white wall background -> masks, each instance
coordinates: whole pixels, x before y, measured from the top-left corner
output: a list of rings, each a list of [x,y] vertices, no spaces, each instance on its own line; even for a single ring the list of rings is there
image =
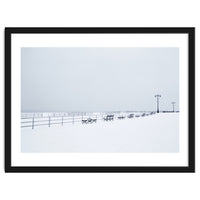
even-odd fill
[[[99,1],[89,0],[75,0],[71,1],[67,0],[59,0],[55,1],[43,0],[34,0],[29,1],[21,0],[16,1],[12,0],[2,0],[0,3],[0,27],[1,41],[0,39],[1,82],[0,93],[2,97],[0,110],[2,111],[0,117],[1,134],[0,163],[0,198],[4,200],[17,199],[23,200],[58,199],[88,199],[142,199],[156,200],[193,199],[200,199],[200,192],[199,188],[200,182],[200,160],[198,157],[200,152],[198,131],[200,131],[200,125],[196,127],[196,174],[172,174],[164,173],[152,174],[148,173],[138,174],[66,174],[63,173],[59,174],[26,173],[4,174],[4,129],[4,101],[3,97],[4,89],[4,27],[43,27],[47,26],[52,27],[109,27],[113,26],[130,27],[161,27],[196,26],[196,93],[200,85],[200,70],[198,70],[200,41],[198,38],[200,26],[199,0],[192,0],[188,1],[182,0],[166,0],[162,1],[158,0],[140,0],[136,1],[132,0],[125,0],[121,1],[115,0],[103,0]],[[198,103],[196,106],[196,121],[200,120],[200,108]],[[200,102],[200,91],[196,95],[196,102]]]

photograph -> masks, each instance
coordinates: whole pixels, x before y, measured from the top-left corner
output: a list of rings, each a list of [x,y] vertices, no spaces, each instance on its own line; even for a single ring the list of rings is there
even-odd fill
[[[21,151],[25,153],[30,152],[45,153],[49,152],[96,153],[147,153],[151,152],[158,153],[170,153],[179,152],[179,48],[81,48],[29,48],[21,48]]]
[[[195,172],[194,107],[194,57],[195,53],[194,36],[194,28],[103,28],[17,28],[7,27],[5,31],[5,115],[6,122],[5,133],[5,172],[12,172]]]

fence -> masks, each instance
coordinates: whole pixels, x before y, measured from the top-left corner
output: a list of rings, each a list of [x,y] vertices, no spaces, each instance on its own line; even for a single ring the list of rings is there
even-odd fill
[[[66,114],[58,115],[60,114],[54,115],[56,114],[51,114],[47,115],[47,114],[36,114],[22,115],[21,118],[21,128],[26,128],[30,127],[33,129],[38,126],[46,126],[50,127],[53,125],[62,125],[72,123],[70,124],[79,123],[83,123],[83,121],[87,121],[89,119],[93,119],[89,122],[94,123],[92,122],[103,121],[110,121],[109,119],[105,120],[106,116],[112,116],[105,113],[100,113],[95,115],[94,113],[85,115],[82,112],[82,115],[73,114],[71,117],[71,114]],[[134,114],[126,113],[117,113],[113,114],[113,120],[116,119],[121,119],[130,118],[134,118],[129,116]],[[147,112],[145,113],[141,112],[140,114],[136,114],[135,112],[135,117],[142,117],[150,115],[155,114],[155,112],[150,112],[152,113]]]
[[[50,117],[37,118],[39,117],[25,118],[21,118],[21,128],[31,127],[33,129],[37,126],[46,126],[51,127],[53,125],[59,124],[63,126],[64,124],[69,123],[73,124],[79,122],[83,123],[82,122],[82,120],[88,119],[89,117],[93,118],[91,119],[102,120],[102,116],[92,116],[94,117],[88,116],[77,116],[67,117],[63,116],[59,117],[55,117],[49,116]]]

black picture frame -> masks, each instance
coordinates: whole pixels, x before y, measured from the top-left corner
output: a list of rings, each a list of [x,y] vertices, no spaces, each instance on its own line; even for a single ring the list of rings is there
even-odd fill
[[[171,27],[155,28],[157,27],[133,28],[127,27],[119,28],[115,27],[109,28],[98,27],[94,28],[87,27],[77,28],[38,28],[34,27],[30,28],[14,27],[5,28],[5,172],[58,172],[80,172],[78,173],[87,172],[97,172],[112,173],[121,172],[121,173],[136,172],[195,172],[195,27]],[[27,166],[29,167],[21,166],[12,166],[11,163],[11,107],[11,48],[12,41],[11,38],[12,34],[52,34],[50,33],[59,34],[67,34],[71,33],[76,34],[107,34],[111,33],[118,34],[159,34],[188,34],[188,43],[189,41],[188,50],[189,54],[188,71],[189,83],[188,81],[189,102],[188,125],[189,123],[188,136],[188,166],[184,167],[178,166],[160,166],[154,167],[148,166],[141,166],[137,167],[133,166],[84,166],[63,167],[59,166],[45,166],[41,167],[37,166]]]

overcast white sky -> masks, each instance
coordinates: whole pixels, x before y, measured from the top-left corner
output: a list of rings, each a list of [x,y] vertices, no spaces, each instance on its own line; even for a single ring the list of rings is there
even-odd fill
[[[83,47],[77,48],[71,48],[21,48],[21,108],[22,112],[35,111],[43,112],[48,111],[123,111],[130,110],[134,111],[145,110],[156,110],[156,105],[155,94],[161,94],[160,105],[160,110],[172,110],[171,102],[176,101],[176,110],[178,109],[179,95],[179,48],[84,48]]]

